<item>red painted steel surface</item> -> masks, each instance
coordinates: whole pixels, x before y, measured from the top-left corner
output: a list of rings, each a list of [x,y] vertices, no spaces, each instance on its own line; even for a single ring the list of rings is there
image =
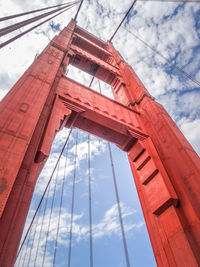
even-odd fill
[[[155,102],[134,72],[110,43],[105,43],[86,31],[75,25],[75,21],[71,21],[69,25],[57,36],[50,43],[20,79],[5,98],[0,105],[0,202],[0,266],[5,267],[13,266],[20,238],[37,178],[50,152],[52,142],[56,132],[63,127],[76,127],[98,136],[114,143],[127,152],[144,214],[152,245],[158,266],[197,266],[200,261],[200,174],[200,163],[199,158],[180,131],[161,105]],[[111,84],[116,101],[111,100],[64,76],[65,70],[69,63]]]
[[[136,143],[128,153],[130,163],[143,210],[155,256],[158,266],[199,266],[200,260],[200,159],[173,121],[161,105],[155,102],[129,65],[125,63],[123,59],[110,43],[109,50],[114,56],[119,68],[121,76],[120,80],[117,84],[113,84],[113,92],[117,100],[126,105],[131,106],[140,113],[140,117],[139,122],[141,127],[149,136],[146,140],[140,141],[140,145]],[[144,149],[142,151],[141,145]]]
[[[55,93],[57,85],[63,71],[63,62],[66,52],[60,49],[65,45],[65,50],[70,45],[72,33],[75,26],[75,22],[71,22],[68,27],[61,32],[60,36],[47,46],[43,52],[33,63],[30,67],[2,101],[0,105],[0,168],[1,172],[0,183],[1,188],[0,193],[0,266],[5,267],[13,266],[29,206],[37,178],[40,171],[45,162],[38,162],[38,154],[44,135],[46,127],[47,129],[50,114],[55,100]],[[57,39],[57,47],[54,43]]]

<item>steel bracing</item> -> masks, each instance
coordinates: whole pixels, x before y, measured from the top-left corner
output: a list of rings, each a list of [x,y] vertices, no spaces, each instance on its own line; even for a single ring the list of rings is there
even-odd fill
[[[110,42],[104,42],[80,27],[73,19],[64,30],[52,40],[23,75],[0,104],[1,119],[0,160],[1,179],[0,210],[0,264],[7,267],[13,266],[34,188],[39,174],[49,154],[56,131],[63,127],[81,129],[115,144],[127,153],[140,200],[158,266],[197,266],[200,261],[200,225],[199,221],[200,213],[200,181],[200,159],[175,124],[161,105],[154,100],[132,69],[125,61]],[[74,66],[109,84],[114,94],[115,100],[110,99],[66,77],[65,72],[69,63]]]

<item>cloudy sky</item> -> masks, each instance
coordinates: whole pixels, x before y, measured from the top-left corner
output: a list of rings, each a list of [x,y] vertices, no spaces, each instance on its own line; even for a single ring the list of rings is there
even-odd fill
[[[200,56],[200,47],[199,43],[200,31],[200,3],[149,2],[137,1],[130,15],[113,40],[113,43],[125,59],[133,68],[149,91],[166,109],[196,150],[200,155],[200,94],[199,87],[194,83],[186,78],[138,40],[131,33],[135,34],[183,69],[200,82],[200,72],[199,68]],[[108,155],[107,143],[92,136],[91,141],[91,159],[93,214],[94,253],[94,266],[116,267],[125,266],[125,262],[111,172]],[[155,266],[155,263],[139,203],[125,154],[112,145],[113,154],[126,233],[131,266]],[[35,57],[62,28],[66,26],[77,10],[77,6],[18,40],[0,50],[0,99],[4,96],[33,61]],[[27,266],[29,261],[30,266],[41,266],[44,250],[49,218],[52,218],[49,230],[44,266],[52,266],[53,252],[55,244],[54,240],[57,230],[59,214],[59,207],[63,173],[65,166],[66,153],[62,158],[58,172],[55,176],[49,192],[49,198],[44,219],[42,215],[45,208],[45,199],[29,239],[16,266]],[[89,248],[87,162],[87,134],[79,132],[78,145],[77,177],[75,193],[76,198],[75,202],[72,249],[72,267],[89,266]],[[132,0],[84,0],[78,19],[79,25],[105,41],[109,39],[132,2]],[[66,172],[63,207],[61,211],[56,266],[63,266],[68,257],[68,248],[71,196],[75,142],[76,131],[74,131],[70,142]],[[29,222],[51,172],[68,131],[66,129],[57,135],[52,149],[52,153],[39,179],[28,220]],[[26,0],[1,0],[0,5],[0,17],[56,4],[63,3],[65,1],[53,0],[49,1],[43,0],[30,1]],[[68,76],[86,85],[90,82],[91,77],[69,66]],[[57,182],[53,213],[49,214],[56,176]],[[112,97],[109,87],[101,82],[103,94]],[[19,30],[9,35],[1,38],[2,42],[19,33]],[[12,22],[1,22],[1,28],[11,23],[21,21],[15,18]],[[97,80],[92,89],[99,90]],[[40,237],[41,242],[37,253],[37,241]],[[32,247],[33,236],[35,236],[34,246]],[[44,224],[40,227],[42,220]]]

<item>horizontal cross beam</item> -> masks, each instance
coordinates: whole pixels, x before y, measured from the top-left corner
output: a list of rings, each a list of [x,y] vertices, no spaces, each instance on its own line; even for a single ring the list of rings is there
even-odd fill
[[[97,136],[106,140],[114,143],[119,146],[123,150],[128,151],[137,139],[143,139],[147,137],[147,136],[141,129],[138,122],[139,117],[139,113],[117,102],[94,91],[89,88],[82,85],[66,77],[62,77],[58,85],[57,89],[57,93],[61,101],[62,101],[66,108],[71,110],[72,112],[68,119],[66,126],[69,127],[74,113],[81,113],[74,123],[74,127],[81,129]]]

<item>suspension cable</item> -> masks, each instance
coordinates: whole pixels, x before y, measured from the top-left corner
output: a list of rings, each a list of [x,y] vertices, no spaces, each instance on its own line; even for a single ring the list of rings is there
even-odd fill
[[[78,135],[78,129],[76,132],[76,141],[75,145],[74,160],[74,173],[73,177],[72,194],[71,211],[70,228],[69,244],[68,257],[68,267],[72,266],[71,265],[71,256],[72,240],[73,223],[74,210],[74,206],[75,192],[76,173],[77,161],[77,151]]]
[[[74,3],[70,4],[64,6],[60,8],[55,9],[51,11],[47,12],[37,16],[14,24],[1,29],[0,30],[0,36],[3,36],[11,32],[21,28],[22,27],[23,27],[32,23],[45,17],[57,12],[66,8],[69,7],[73,6],[73,5],[78,2],[72,2]]]
[[[48,190],[44,206],[43,214],[42,219],[40,230],[37,244],[35,256],[34,260],[34,264],[33,266],[35,267],[36,265],[37,258],[38,254],[39,246],[41,238],[43,227],[45,217],[46,213],[47,205],[49,197],[50,190],[51,184],[50,185],[48,188]]]
[[[39,220],[39,216],[41,209],[41,207],[40,207],[38,215],[36,221],[35,225],[34,225],[33,227],[33,224],[31,229],[31,231],[30,229],[29,236],[27,242],[25,253],[24,258],[23,256],[22,267],[24,267],[26,261],[27,251],[28,253],[29,244],[31,241],[31,236],[34,236],[32,237],[35,238],[35,234],[37,226],[38,220]],[[28,257],[28,264],[25,265],[28,266],[29,266],[30,256],[31,256],[33,244],[34,240],[35,239],[33,239],[31,245]],[[20,258],[18,262],[19,262],[19,266],[20,265],[21,257]],[[34,227],[35,226],[34,232],[32,235],[33,229]],[[20,257],[21,255],[22,257],[22,251],[21,253]]]
[[[161,57],[166,61],[173,67],[176,69],[185,76],[196,84],[200,87],[200,82],[194,78],[186,72],[181,68],[174,63],[170,60],[164,56],[157,50],[152,46],[151,46],[148,44],[143,40],[132,32],[124,27],[124,29],[132,35],[137,39],[140,41],[149,48],[155,53]]]
[[[24,257],[22,257],[24,249],[26,248],[24,246],[22,251],[21,249],[21,252],[19,258],[15,261],[18,261],[19,265],[21,261],[21,259]]]
[[[100,81],[98,79],[99,91],[101,95],[102,93],[102,89],[101,88]]]
[[[27,241],[26,245],[25,252],[22,262],[22,265],[20,266],[24,267],[26,257],[29,246],[30,241],[32,232],[33,231],[33,227],[31,227]]]
[[[53,170],[50,177],[43,194],[36,209],[30,224],[28,228],[24,238],[19,249],[17,256],[18,257],[26,239],[31,228],[37,214],[43,200],[47,190],[50,184],[54,174],[59,162],[65,148],[67,144],[72,131],[72,127],[69,132],[65,142],[62,148],[60,153]]]
[[[94,76],[93,76],[90,82],[89,87],[90,88],[91,87],[94,80]]]
[[[90,267],[93,267],[93,242],[92,225],[92,202],[91,185],[91,172],[90,167],[91,163],[90,152],[90,134],[88,134],[88,189],[89,211],[89,230],[90,248]],[[90,89],[95,77],[93,76],[90,82],[89,87]]]
[[[114,37],[121,26],[128,15],[131,10],[135,4],[137,0],[134,0],[128,11],[126,13],[124,17],[115,31],[111,37],[109,41],[110,43]]]
[[[10,43],[16,40],[29,32],[30,32],[36,28],[38,27],[57,16],[63,13],[69,9],[73,7],[72,6],[70,7],[69,7],[65,9],[57,14],[53,16],[38,24],[19,34],[8,40],[0,44],[0,49],[4,47]],[[74,5],[76,5],[75,3]]]
[[[58,7],[68,4],[72,3],[70,2],[68,3],[58,4],[58,5],[47,7],[48,8],[43,8],[35,10],[29,11],[22,13],[15,14],[8,16],[0,18],[0,21],[3,21],[18,17],[34,13],[41,11],[50,9],[56,7]]]
[[[56,237],[56,241],[54,247],[54,252],[53,263],[53,267],[55,267],[56,260],[57,246],[58,240],[58,236],[60,228],[61,212],[62,207],[63,203],[63,199],[65,184],[66,175],[66,171],[68,164],[68,158],[69,142],[67,145],[65,159],[64,173],[63,175],[62,184],[60,200],[59,207],[59,214],[57,226]]]
[[[93,242],[92,235],[93,237],[92,232],[92,202],[91,185],[91,169],[90,171],[91,166],[90,149],[90,136],[88,133],[88,178],[89,194],[89,221],[90,237],[90,267],[93,267]]]
[[[60,164],[60,160],[57,168],[57,169],[54,185],[53,191],[53,195],[51,203],[50,213],[49,217],[47,230],[46,233],[45,246],[43,255],[42,266],[43,267],[44,265],[46,254],[48,239],[49,237],[50,227],[52,215],[54,205],[55,197],[57,186],[58,177]]]
[[[35,224],[35,229],[33,235],[33,239],[32,239],[30,251],[27,263],[27,265],[25,266],[29,267],[32,254],[33,248],[34,243],[35,241],[37,230],[38,223],[41,211],[41,207],[43,206],[40,206],[39,210]]]
[[[120,220],[120,224],[122,237],[123,241],[124,249],[125,254],[126,262],[127,267],[130,267],[130,262],[128,252],[126,239],[124,227],[122,215],[120,203],[118,190],[116,178],[114,166],[112,154],[111,147],[109,142],[107,142],[108,146],[110,160],[111,164],[113,180],[114,184],[115,193],[117,202],[118,212]],[[102,95],[102,91],[101,87],[100,82],[98,79],[99,91]]]
[[[74,18],[74,19],[76,22],[79,12],[84,0],[81,0],[81,2],[79,6],[76,14]]]
[[[199,2],[199,0],[139,0],[137,1],[150,2],[180,2],[184,3],[185,2]]]
[[[108,143],[108,147],[110,159],[112,171],[113,180],[114,184],[115,192],[117,203],[118,210],[120,222],[121,232],[123,241],[124,249],[125,254],[126,262],[127,267],[130,267],[130,264],[128,252],[126,239],[124,227],[122,215],[120,204],[118,189],[117,184],[115,172],[113,161],[111,147],[109,141]]]

